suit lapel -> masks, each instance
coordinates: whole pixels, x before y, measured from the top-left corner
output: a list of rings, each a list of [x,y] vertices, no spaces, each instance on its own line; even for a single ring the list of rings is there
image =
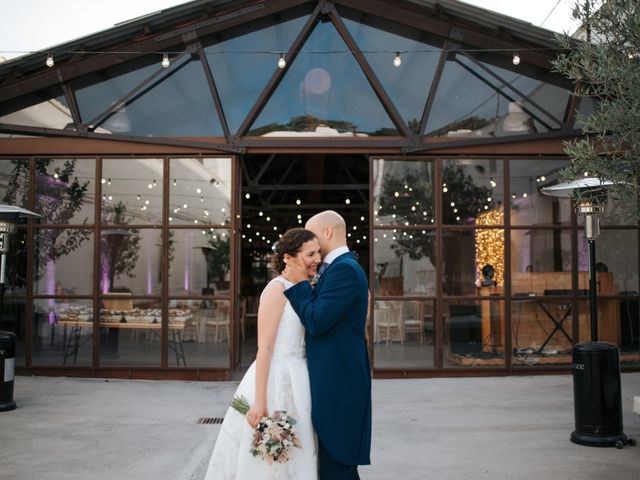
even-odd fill
[[[320,277],[315,287],[316,291],[320,288],[323,282],[323,281],[327,276],[328,271],[336,264],[347,259],[347,258],[354,257],[354,254],[350,251],[343,254],[338,257],[325,269],[324,273]]]

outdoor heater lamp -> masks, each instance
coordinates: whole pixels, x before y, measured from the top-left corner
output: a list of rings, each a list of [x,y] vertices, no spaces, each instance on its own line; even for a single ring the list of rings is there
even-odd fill
[[[0,330],[2,330],[3,321],[4,305],[5,276],[6,262],[6,255],[8,251],[9,243],[9,235],[15,232],[15,224],[22,219],[40,217],[40,215],[20,207],[4,204],[0,204],[0,252],[1,256],[0,265]]]
[[[600,232],[598,215],[604,214],[607,198],[607,189],[613,182],[591,177],[587,177],[574,181],[541,188],[543,194],[556,197],[566,197],[576,200],[577,213],[585,217],[585,232],[588,243],[589,261],[589,291],[591,322],[591,341],[574,345],[572,352],[572,363],[574,395],[575,428],[570,438],[573,443],[589,446],[622,448],[626,445],[636,445],[635,439],[626,437],[623,430],[619,350],[615,343],[598,341],[597,277],[595,241]]]

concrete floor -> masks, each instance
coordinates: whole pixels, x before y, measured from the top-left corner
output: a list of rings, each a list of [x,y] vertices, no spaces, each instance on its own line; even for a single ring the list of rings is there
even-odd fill
[[[574,445],[568,440],[574,425],[572,379],[568,376],[544,376],[374,381],[373,465],[360,468],[362,480],[484,479],[503,480],[527,479],[634,480],[640,477],[640,447],[612,448],[601,449]],[[196,424],[198,417],[223,416],[237,383],[133,381],[34,377],[17,377],[15,397],[19,409],[0,413],[0,480],[64,479],[169,480],[202,479],[220,426]],[[622,375],[625,434],[640,439],[640,417],[632,412],[633,395],[640,395],[640,372]]]

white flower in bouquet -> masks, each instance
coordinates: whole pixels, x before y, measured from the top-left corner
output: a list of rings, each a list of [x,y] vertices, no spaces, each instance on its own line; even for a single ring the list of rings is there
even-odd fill
[[[262,418],[255,429],[250,453],[254,456],[258,456],[269,463],[285,463],[290,459],[292,451],[292,447],[301,448],[301,442],[293,431],[293,427],[296,423],[295,419],[288,415],[286,411],[275,411],[272,416]],[[229,405],[244,416],[250,410],[250,406],[245,398],[241,397],[234,397]]]

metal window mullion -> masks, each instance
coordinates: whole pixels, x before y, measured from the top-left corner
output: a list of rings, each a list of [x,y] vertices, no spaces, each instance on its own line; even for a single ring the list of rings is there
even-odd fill
[[[226,139],[229,139],[230,133],[222,105],[218,90],[215,83],[215,80],[212,74],[205,50],[199,41],[197,44],[197,49],[204,72],[215,107]]]
[[[419,135],[424,136],[427,124],[437,91],[442,76],[449,52],[448,51],[450,45],[448,41],[445,41],[442,48],[439,59],[428,94],[423,113],[420,126]]]
[[[297,57],[301,47],[309,37],[314,28],[321,10],[321,4],[318,4],[303,27],[294,40],[288,51],[288,56],[286,60],[286,64],[284,68],[276,68],[276,70],[254,104],[236,133],[235,136],[240,137],[244,136],[259,114],[265,106],[268,100],[280,83]]]
[[[343,40],[347,45],[374,91],[381,102],[385,110],[395,125],[405,137],[411,137],[412,135],[406,123],[382,85],[371,67],[337,11],[333,5],[330,6],[330,17],[334,26]]]
[[[442,201],[442,169],[443,158],[435,158],[435,171],[434,208],[436,232],[436,303],[434,315],[435,357],[435,367],[440,370],[444,367],[443,353],[444,333],[443,276],[443,242]]]
[[[62,88],[64,92],[75,126],[76,130],[81,130],[82,128],[81,124],[82,124],[81,116],[79,110],[76,97],[74,92],[69,83],[70,82],[62,82]]]

